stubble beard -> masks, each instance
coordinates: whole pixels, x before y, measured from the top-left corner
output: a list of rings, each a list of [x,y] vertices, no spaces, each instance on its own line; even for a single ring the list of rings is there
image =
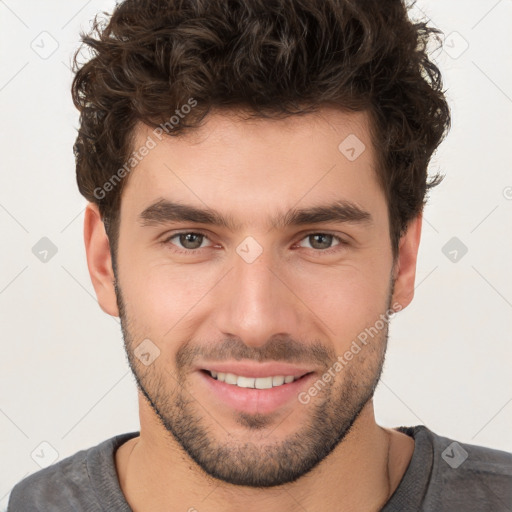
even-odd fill
[[[309,411],[307,419],[298,421],[300,428],[280,442],[276,442],[275,438],[279,433],[279,422],[274,415],[234,413],[237,424],[246,428],[248,434],[241,439],[230,434],[229,430],[212,418],[216,415],[204,411],[209,400],[196,400],[187,389],[187,367],[184,363],[192,358],[185,343],[176,359],[177,363],[175,372],[163,369],[156,362],[146,368],[133,354],[138,343],[131,328],[133,324],[127,313],[120,288],[116,284],[116,291],[124,340],[128,361],[140,391],[164,427],[192,460],[206,473],[214,478],[230,484],[253,487],[274,487],[295,481],[312,470],[334,450],[346,437],[363,409],[372,397],[381,376],[388,339],[388,325],[356,354],[352,360],[337,373],[337,377],[326,384],[308,404],[302,404],[297,400],[296,410],[300,413],[300,418],[304,418],[304,408]],[[325,360],[325,371],[332,367],[334,360]],[[391,292],[388,298],[388,312],[391,301]]]

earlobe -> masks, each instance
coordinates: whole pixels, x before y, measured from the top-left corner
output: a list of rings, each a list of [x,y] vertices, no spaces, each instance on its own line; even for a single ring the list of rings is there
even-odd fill
[[[115,277],[113,272],[109,241],[97,205],[89,203],[85,210],[84,229],[84,238],[88,268],[92,283],[94,287],[99,304],[103,311],[112,316],[119,316],[114,283]]]
[[[422,212],[417,217],[410,221],[407,230],[400,240],[397,260],[395,264],[394,273],[395,281],[392,302],[396,310],[403,309],[409,305],[414,296],[416,268],[419,245],[421,236],[422,220]]]

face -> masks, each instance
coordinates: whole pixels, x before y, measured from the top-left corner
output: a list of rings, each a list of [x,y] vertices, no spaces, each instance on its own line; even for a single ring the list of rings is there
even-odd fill
[[[237,485],[274,486],[293,481],[310,471],[340,443],[371,398],[381,372],[387,340],[387,320],[392,309],[405,308],[401,282],[397,293],[390,239],[386,200],[377,180],[366,115],[323,109],[317,114],[278,120],[241,120],[233,114],[212,113],[202,128],[190,135],[157,141],[150,128],[137,127],[136,147],[142,147],[150,137],[158,142],[131,174],[122,195],[116,277],[116,295],[128,357],[140,389],[152,411],[190,457],[211,476]],[[354,152],[338,146],[350,135]]]

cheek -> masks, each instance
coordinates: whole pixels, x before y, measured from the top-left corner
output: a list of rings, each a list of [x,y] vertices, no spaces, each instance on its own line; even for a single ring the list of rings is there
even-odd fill
[[[188,266],[180,266],[166,262],[145,266],[133,267],[123,274],[129,278],[122,281],[124,299],[129,305],[130,318],[138,327],[158,339],[183,331],[184,327],[189,327],[191,319],[196,318],[200,308],[197,307],[211,292],[218,277],[211,269]]]
[[[337,351],[341,351],[353,341],[362,331],[374,325],[382,313],[387,311],[390,288],[389,277],[389,269],[351,266],[342,268],[311,272],[303,275],[295,281],[297,285],[297,294],[314,314],[322,321],[319,325],[326,325],[325,333],[328,338],[332,339]]]

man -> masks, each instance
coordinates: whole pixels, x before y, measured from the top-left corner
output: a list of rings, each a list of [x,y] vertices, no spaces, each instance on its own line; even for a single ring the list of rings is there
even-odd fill
[[[402,1],[306,0],[127,0],[117,6],[107,25],[96,24],[95,33],[83,37],[94,55],[77,69],[72,98],[82,115],[75,150],[79,190],[88,200],[84,232],[89,271],[102,310],[121,319],[128,360],[139,386],[140,432],[123,434],[74,455],[21,481],[12,492],[8,511],[58,510],[95,511],[313,511],[510,510],[512,503],[512,454],[455,442],[420,426],[386,429],[375,423],[372,398],[383,367],[390,319],[412,301],[425,193],[441,179],[426,177],[429,160],[449,128],[450,118],[439,71],[426,55],[426,42],[436,31],[423,24],[411,24]]]

